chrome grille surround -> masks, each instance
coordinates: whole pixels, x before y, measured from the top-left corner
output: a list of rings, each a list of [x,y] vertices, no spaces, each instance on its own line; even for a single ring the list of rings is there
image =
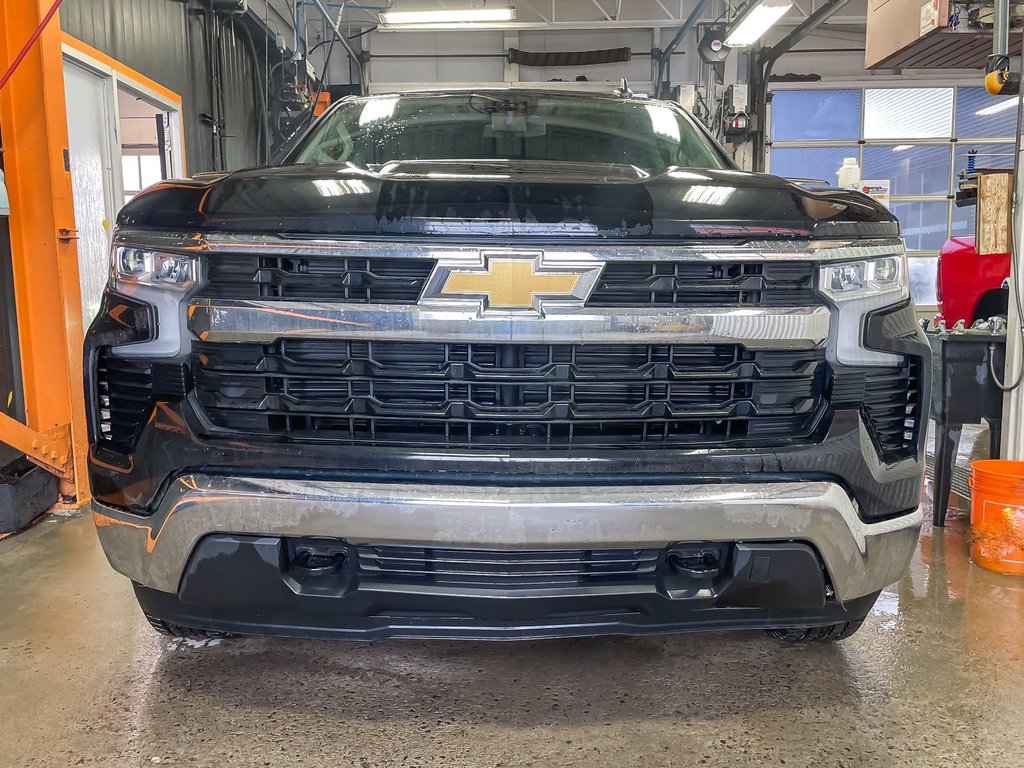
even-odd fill
[[[770,302],[733,306],[698,305],[594,306],[551,301],[534,312],[487,312],[457,303],[350,303],[338,300],[306,301],[277,297],[271,300],[243,299],[204,295],[203,281],[187,299],[187,336],[181,347],[209,348],[263,345],[266,350],[286,339],[331,342],[522,345],[729,345],[751,352],[815,352],[830,359],[829,338],[835,331],[838,312],[812,289],[799,295],[808,300],[804,306],[775,306]],[[778,265],[852,260],[904,254],[900,239],[857,241],[812,241],[684,242],[677,245],[577,241],[552,245],[535,244],[526,239],[512,247],[410,240],[403,242],[371,240],[346,241],[316,238],[213,233],[189,235],[122,230],[117,233],[116,242],[202,256],[208,262],[222,255],[293,259],[306,258],[415,260],[456,264],[479,264],[485,253],[542,254],[545,265],[588,265],[727,262]],[[321,407],[337,408],[340,419],[372,418],[378,405],[362,389],[373,390],[373,381],[343,386],[345,397]],[[801,413],[821,413],[828,406],[823,384],[816,384],[811,400],[801,406]],[[575,412],[579,403],[561,396],[541,398],[541,404]],[[701,419],[716,409],[730,412],[732,401],[695,404]],[[790,437],[765,433],[764,438],[811,440],[812,421]],[[637,401],[622,404],[637,413],[649,409],[649,393]],[[131,356],[145,355],[144,344],[124,349]],[[396,390],[390,381],[384,389],[394,402]],[[506,389],[527,392],[528,388],[515,382]],[[268,401],[286,402],[268,389]],[[217,392],[217,408],[224,407],[223,393]],[[528,405],[501,401],[502,408]],[[642,436],[659,433],[643,425]],[[202,413],[203,401],[194,395],[192,399]],[[446,396],[437,407],[449,408],[450,399]],[[214,434],[221,433],[214,420],[209,422]],[[328,388],[332,393],[341,392],[332,381]],[[339,368],[331,377],[348,375]],[[269,424],[255,433],[272,431]],[[533,423],[535,414],[522,414]],[[288,419],[287,408],[277,408]]]

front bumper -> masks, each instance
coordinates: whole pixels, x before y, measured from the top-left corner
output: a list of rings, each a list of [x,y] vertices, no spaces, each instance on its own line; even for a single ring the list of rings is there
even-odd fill
[[[875,523],[863,522],[847,492],[832,482],[518,488],[239,478],[194,474],[177,478],[152,516],[140,516],[96,503],[93,512],[103,547],[113,567],[134,581],[144,608],[157,615],[201,628],[282,634],[342,634],[348,636],[535,636],[729,627],[814,625],[857,618],[868,609],[878,591],[902,576],[916,545],[921,518],[919,511]],[[413,584],[380,585],[361,582],[358,576],[309,590],[288,571],[287,540],[327,538],[353,545],[399,545],[513,552],[606,549],[662,549],[679,542],[728,543],[735,561],[760,559],[758,590],[745,583],[755,578],[734,563],[728,579],[690,591],[666,590],[661,583],[593,586],[576,589],[508,590]],[[807,601],[807,584],[818,580],[818,594]],[[788,606],[786,594],[804,595]],[[737,590],[748,596],[737,604]]]

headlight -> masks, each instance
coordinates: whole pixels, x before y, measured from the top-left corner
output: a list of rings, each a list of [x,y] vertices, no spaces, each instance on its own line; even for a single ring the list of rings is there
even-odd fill
[[[820,285],[822,292],[837,302],[873,297],[885,296],[893,302],[909,297],[906,255],[885,257],[871,260],[827,264],[821,268]]]
[[[864,260],[831,262],[821,265],[819,272],[819,290],[833,306],[833,329],[829,341],[829,358],[840,364],[855,366],[891,366],[900,364],[901,358],[897,355],[868,349],[863,346],[864,324],[868,313],[908,300],[909,296],[907,259],[905,253],[895,253],[883,257]]]
[[[175,357],[188,351],[188,336],[186,315],[184,304],[190,289],[195,286],[200,278],[200,263],[198,257],[129,246],[114,246],[111,255],[111,287],[151,306],[156,314],[158,332],[155,338],[141,343],[126,344],[115,348],[117,355],[123,357]]]
[[[113,276],[115,285],[119,283],[131,283],[183,291],[191,287],[196,281],[198,269],[197,259],[193,257],[134,248],[116,247],[113,254]]]

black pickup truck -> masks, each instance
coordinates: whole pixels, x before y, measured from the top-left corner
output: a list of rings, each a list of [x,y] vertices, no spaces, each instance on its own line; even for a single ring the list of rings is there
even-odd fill
[[[464,90],[344,99],[321,116],[281,165],[155,185],[124,206],[115,232],[111,281],[85,347],[95,522],[110,563],[130,579],[153,627],[170,634],[265,633],[306,636],[515,638],[760,627],[785,640],[839,640],[857,629],[882,588],[902,576],[917,542],[929,353],[909,296],[904,245],[894,216],[867,196],[740,171],[700,125],[676,105],[656,100],[531,90]]]

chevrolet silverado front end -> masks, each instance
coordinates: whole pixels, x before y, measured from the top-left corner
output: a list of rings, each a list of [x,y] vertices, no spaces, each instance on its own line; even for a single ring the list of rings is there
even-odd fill
[[[438,92],[344,100],[321,118],[282,165],[206,179],[163,183],[132,200],[118,218],[110,286],[86,340],[86,385],[92,437],[90,464],[95,522],[111,565],[131,579],[146,615],[160,631],[294,635],[512,638],[760,627],[789,639],[838,639],[856,630],[882,588],[899,578],[913,553],[919,529],[928,349],[908,295],[906,259],[896,220],[860,193],[803,187],[774,177],[740,172],[694,121],[672,104],[624,98],[511,90]]]

